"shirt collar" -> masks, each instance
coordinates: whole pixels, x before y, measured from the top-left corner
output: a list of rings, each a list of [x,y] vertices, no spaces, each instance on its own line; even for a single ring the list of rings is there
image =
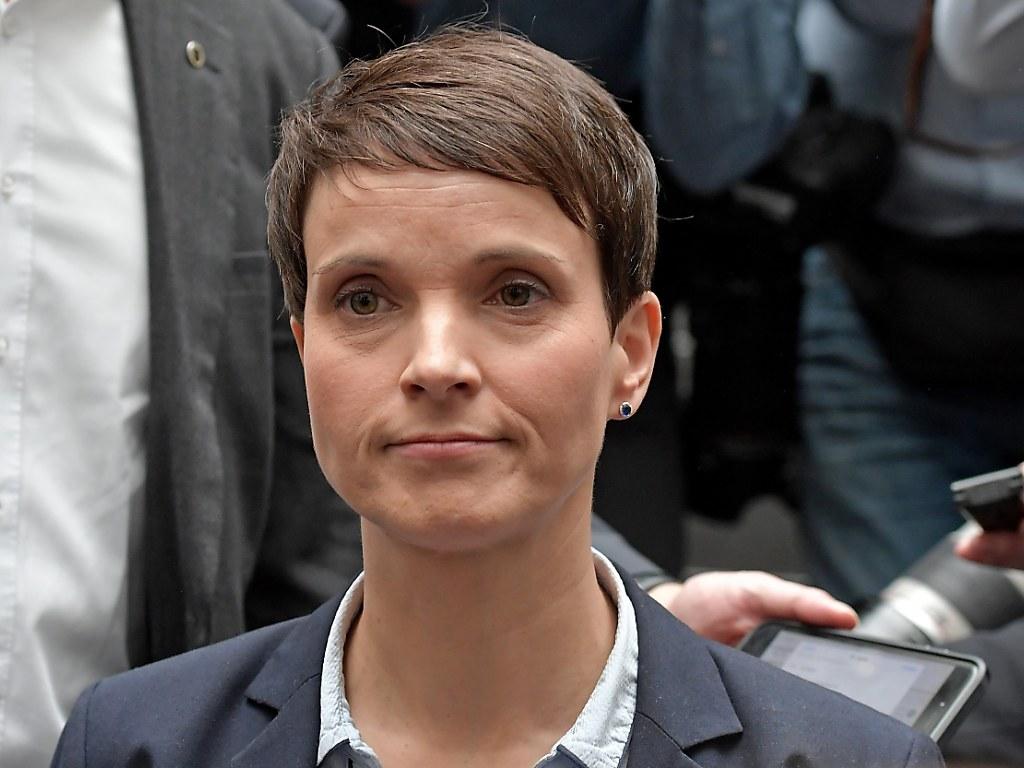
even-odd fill
[[[572,726],[537,765],[554,765],[566,754],[584,768],[616,768],[620,762],[629,738],[636,706],[638,643],[635,611],[619,574],[603,555],[593,550],[595,568],[600,585],[616,604],[617,624],[613,646],[598,681],[585,706]],[[346,593],[336,613],[328,638],[322,670],[320,698],[320,732],[317,760],[318,767],[331,751],[342,745],[357,768],[381,768],[379,760],[371,747],[364,742],[352,718],[345,692],[343,669],[344,644],[349,630],[363,603],[363,578],[360,574]]]

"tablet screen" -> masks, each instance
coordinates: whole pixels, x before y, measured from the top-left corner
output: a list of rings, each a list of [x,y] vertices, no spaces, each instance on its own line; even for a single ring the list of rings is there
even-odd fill
[[[928,659],[884,651],[865,645],[856,645],[784,630],[779,631],[761,655],[762,659],[795,675],[837,692],[913,726],[953,672],[951,665]]]

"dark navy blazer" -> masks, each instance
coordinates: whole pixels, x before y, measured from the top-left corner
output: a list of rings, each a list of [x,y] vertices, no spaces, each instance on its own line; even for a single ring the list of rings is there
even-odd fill
[[[141,766],[163,768],[212,766],[265,768],[314,767],[318,747],[320,675],[327,637],[340,600],[335,598],[307,617],[273,626],[101,681],[81,695],[62,736],[52,766],[63,768]],[[804,768],[849,766],[886,768],[939,766],[943,763],[934,742],[891,719],[734,650],[705,640],[683,626],[627,578],[627,591],[636,609],[639,644],[637,708],[628,750],[628,768],[666,768],[735,766]]]

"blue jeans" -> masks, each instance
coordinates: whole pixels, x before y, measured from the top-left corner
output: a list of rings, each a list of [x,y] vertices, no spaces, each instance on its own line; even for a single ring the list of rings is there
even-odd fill
[[[855,603],[870,598],[961,522],[948,487],[953,480],[1019,463],[1024,457],[1024,392],[1013,398],[958,397],[955,393],[936,393],[902,380],[887,363],[823,249],[810,249],[804,259],[805,296],[800,329],[798,377],[801,422],[806,454],[801,514],[810,571],[815,581],[841,598]]]

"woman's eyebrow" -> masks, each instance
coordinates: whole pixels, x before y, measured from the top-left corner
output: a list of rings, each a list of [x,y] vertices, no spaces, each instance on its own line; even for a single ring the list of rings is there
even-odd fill
[[[479,265],[492,262],[513,261],[545,261],[558,266],[563,266],[567,263],[565,259],[547,251],[529,246],[512,246],[488,249],[477,253],[473,260],[474,265]],[[315,269],[311,275],[319,276],[342,266],[363,268],[372,270],[381,269],[387,266],[388,261],[380,257],[358,254],[344,254],[335,257]]]
[[[549,262],[557,266],[563,266],[567,263],[565,259],[547,251],[529,246],[513,246],[483,250],[474,257],[474,264],[478,265],[491,262],[514,261],[533,261],[540,260]]]
[[[312,274],[317,276],[321,275],[341,266],[352,267],[359,267],[369,269],[381,269],[387,264],[383,258],[354,254],[347,254],[333,258],[326,263],[315,269]]]

